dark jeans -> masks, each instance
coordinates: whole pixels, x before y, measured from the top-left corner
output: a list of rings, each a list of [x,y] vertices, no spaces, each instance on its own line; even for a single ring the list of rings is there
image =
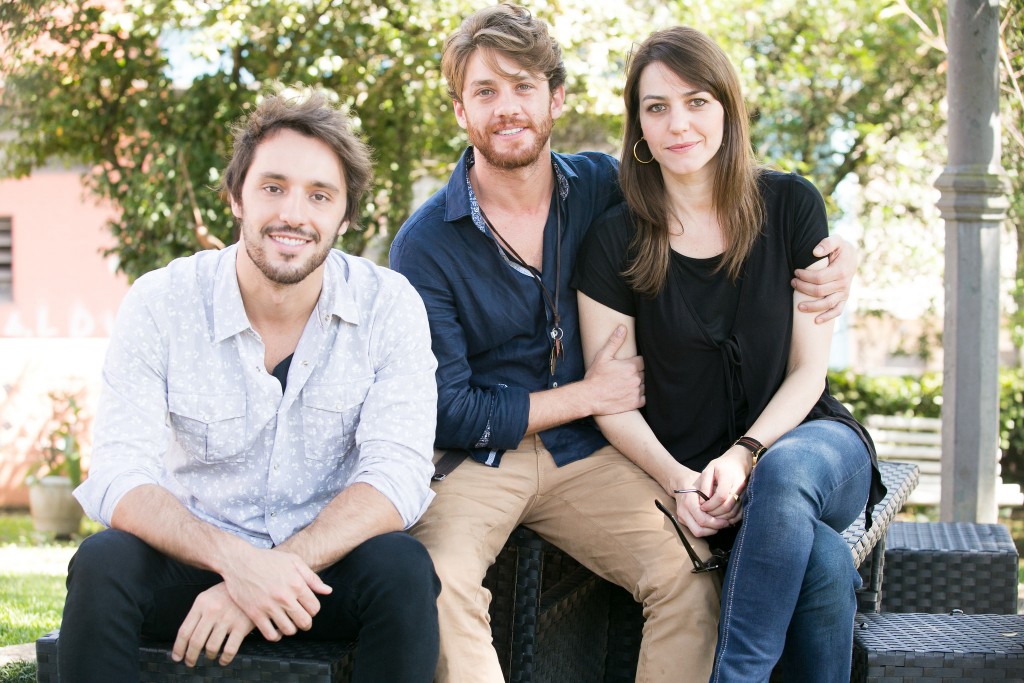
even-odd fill
[[[170,559],[129,533],[108,529],[85,539],[70,563],[67,595],[59,642],[59,669],[62,683],[139,681],[138,650],[141,636],[171,642],[198,594],[221,581],[220,576]],[[310,631],[291,636],[321,640],[358,641],[352,681],[360,683],[431,683],[439,653],[436,599],[441,587],[425,548],[408,534],[399,532],[373,537],[318,575],[334,589],[331,594],[318,596],[321,606]]]

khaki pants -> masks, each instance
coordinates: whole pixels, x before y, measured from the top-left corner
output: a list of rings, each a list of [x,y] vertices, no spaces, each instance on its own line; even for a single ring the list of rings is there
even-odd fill
[[[437,683],[502,683],[503,679],[491,636],[488,612],[490,593],[481,586],[485,574],[517,524],[524,524],[604,578],[627,589],[643,606],[645,621],[636,682],[708,681],[714,656],[719,611],[720,581],[716,575],[691,573],[692,566],[670,524],[653,503],[657,497],[671,507],[671,498],[644,472],[610,445],[577,462],[558,468],[538,437],[529,435],[516,450],[504,453],[500,468],[487,467],[469,459],[443,481],[433,483],[436,499],[410,532],[427,547],[443,586],[438,602],[440,626],[440,656]],[[706,558],[710,555],[706,542],[690,539],[699,557]]]

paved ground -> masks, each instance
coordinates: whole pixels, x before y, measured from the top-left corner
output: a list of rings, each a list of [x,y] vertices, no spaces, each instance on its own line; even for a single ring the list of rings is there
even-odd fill
[[[35,646],[33,642],[28,644],[14,645],[0,648],[0,666],[16,661],[31,660],[35,660]]]
[[[69,561],[76,549],[72,547],[20,547],[12,545],[0,546],[0,565],[4,573],[65,575]]]

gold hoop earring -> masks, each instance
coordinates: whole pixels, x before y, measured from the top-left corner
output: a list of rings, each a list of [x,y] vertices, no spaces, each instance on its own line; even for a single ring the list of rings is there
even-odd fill
[[[637,146],[642,142],[644,142],[644,138],[643,136],[634,144],[633,151],[633,155],[637,162],[641,164],[648,164],[654,161],[654,157],[653,152],[650,159],[645,161],[640,159],[637,154]]]

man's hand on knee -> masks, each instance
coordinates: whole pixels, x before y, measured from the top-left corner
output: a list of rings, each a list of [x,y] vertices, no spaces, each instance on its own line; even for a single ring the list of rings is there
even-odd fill
[[[239,558],[222,572],[227,591],[232,599],[253,622],[267,640],[276,641],[284,635],[293,635],[299,630],[308,630],[312,625],[312,619],[321,607],[316,595],[328,595],[332,589],[296,555],[282,550],[254,549],[253,553]]]
[[[209,660],[217,659],[220,665],[225,666],[233,660],[243,640],[254,629],[254,624],[231,598],[225,584],[221,583],[205,591],[198,596],[180,628],[172,648],[172,659],[191,667],[195,665],[203,650]]]

